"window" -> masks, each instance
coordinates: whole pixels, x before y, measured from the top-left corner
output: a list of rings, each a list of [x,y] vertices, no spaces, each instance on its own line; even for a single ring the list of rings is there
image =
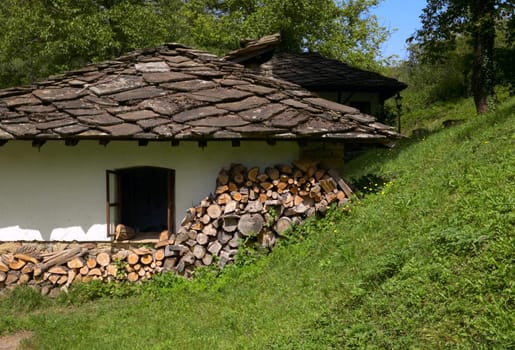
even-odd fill
[[[107,195],[106,202],[108,236],[114,236],[116,224],[123,224],[132,228],[139,234],[158,233],[164,230],[174,231],[174,200],[175,170],[155,167],[134,167],[124,169],[106,170],[106,191]]]

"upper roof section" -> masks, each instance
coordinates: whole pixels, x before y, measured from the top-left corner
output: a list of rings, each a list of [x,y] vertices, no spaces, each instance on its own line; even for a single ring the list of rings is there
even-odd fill
[[[113,61],[105,61],[49,78],[32,86],[0,90],[0,140],[19,139],[73,139],[177,140],[288,139],[323,139],[339,141],[358,141],[387,142],[400,136],[388,126],[376,122],[375,118],[361,113],[356,109],[319,98],[297,85],[251,72],[241,65],[220,59],[213,55],[176,44],[168,44],[161,47],[132,52]]]
[[[387,77],[377,73],[352,67],[340,61],[326,58],[317,53],[310,53],[292,54],[282,53],[275,56],[268,61],[262,64],[260,68],[261,73],[283,79],[300,85],[303,87],[312,91],[329,91],[336,90],[366,92],[379,92],[386,99],[391,97],[398,92],[406,88],[407,85],[395,79]]]
[[[408,86],[395,79],[387,77],[377,73],[353,67],[337,60],[326,58],[317,53],[302,53],[298,54],[286,53],[273,55],[275,49],[280,42],[280,34],[273,34],[257,40],[246,40],[241,42],[242,47],[227,54],[224,59],[250,66],[261,73],[295,83],[311,91],[337,91],[376,92],[381,94],[383,99],[387,99]]]

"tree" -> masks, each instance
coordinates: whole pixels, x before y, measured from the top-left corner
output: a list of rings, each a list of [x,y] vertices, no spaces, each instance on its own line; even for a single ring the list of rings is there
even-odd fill
[[[370,8],[377,5],[381,0],[348,0],[344,1],[322,0],[315,1],[306,0],[190,0],[185,2],[184,16],[191,24],[191,41],[204,48],[221,53],[228,50],[238,48],[239,38],[257,38],[280,31],[282,38],[280,50],[289,52],[316,51],[328,57],[342,60],[352,65],[372,69],[380,69],[380,46],[387,38],[389,34],[387,29],[379,25],[377,18],[369,13]]]
[[[220,54],[239,47],[239,38],[249,37],[256,38],[276,32],[281,32],[283,40],[281,50],[294,52],[313,50],[329,57],[343,60],[350,64],[371,69],[380,69],[380,44],[385,41],[389,33],[386,28],[380,26],[376,18],[369,14],[369,9],[382,0],[136,0],[0,0],[0,86],[18,85],[32,82],[39,78],[85,65],[89,62],[112,58],[134,49],[159,45],[165,42],[174,41]]]
[[[30,0],[1,0],[0,5],[0,86],[18,85],[32,82],[39,78],[81,66],[91,62],[114,57],[133,49],[157,45],[169,40],[171,32],[167,26],[168,20],[163,12],[158,11],[157,3],[143,0]]]
[[[472,91],[478,115],[489,111],[489,102],[493,101],[494,89],[494,49],[497,25],[502,19],[512,17],[515,7],[515,3],[511,0],[429,0],[421,15],[422,23],[422,29],[418,30],[415,37],[419,42],[425,58],[434,61],[440,59],[453,48],[457,37],[466,37],[470,39],[473,57],[471,81]]]

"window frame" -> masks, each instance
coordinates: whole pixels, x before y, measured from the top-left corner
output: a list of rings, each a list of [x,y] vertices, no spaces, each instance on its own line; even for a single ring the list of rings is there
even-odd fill
[[[167,203],[167,208],[166,212],[167,218],[166,222],[167,226],[167,230],[171,233],[175,232],[175,170],[169,168],[150,166],[138,166],[112,170],[106,170],[106,229],[107,237],[114,237],[116,225],[120,224],[123,205],[123,195],[121,185],[123,178],[121,172],[125,170],[146,168],[161,169],[166,171]],[[113,213],[113,208],[115,208]]]

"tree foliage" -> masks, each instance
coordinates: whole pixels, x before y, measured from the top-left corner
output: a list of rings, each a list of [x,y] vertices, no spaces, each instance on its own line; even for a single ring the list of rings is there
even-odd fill
[[[350,64],[366,68],[379,68],[380,44],[386,40],[389,34],[387,29],[379,25],[377,18],[369,13],[370,8],[377,5],[381,0],[350,0],[344,1],[322,0],[315,1],[309,0],[288,1],[284,0],[195,0],[188,1],[186,7],[190,7],[191,15],[195,20],[192,30],[194,41],[204,47],[213,49],[218,47],[224,50],[235,48],[240,38],[258,38],[274,32],[280,32],[282,36],[281,51],[298,52],[307,50],[319,52],[325,56],[342,60]]]
[[[0,5],[0,86],[19,85],[68,69],[81,66],[89,62],[111,58],[133,49],[153,46],[172,41],[177,42],[222,54],[238,47],[240,38],[247,37],[256,38],[276,32],[281,32],[283,38],[281,50],[296,52],[307,50],[317,51],[329,57],[341,59],[351,64],[366,68],[379,69],[380,47],[389,34],[386,28],[380,26],[376,18],[369,13],[370,8],[378,4],[381,0],[316,0],[120,0],[1,0]]]
[[[494,74],[494,53],[495,41],[501,23],[508,28],[513,28],[513,15],[515,4],[512,0],[429,0],[421,15],[422,23],[422,29],[418,30],[416,35],[423,57],[430,61],[441,60],[446,54],[454,49],[457,39],[465,37],[470,41],[471,52],[473,57],[471,80],[471,85],[477,112],[482,113],[488,111],[490,102],[493,96],[493,88],[495,83]],[[509,33],[509,38],[514,34]]]

